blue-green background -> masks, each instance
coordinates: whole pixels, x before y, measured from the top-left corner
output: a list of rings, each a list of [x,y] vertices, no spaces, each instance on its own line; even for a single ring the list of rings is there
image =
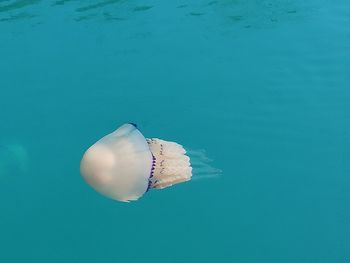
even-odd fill
[[[172,0],[71,0],[51,1],[29,0],[0,0],[0,140],[2,144],[2,170],[0,174],[0,262],[68,263],[73,262],[248,262],[284,263],[295,262],[350,263],[350,2],[346,0],[255,0]],[[220,178],[194,181],[160,191],[151,191],[140,200],[129,204],[115,202],[98,195],[84,183],[79,174],[79,163],[84,150],[102,136],[128,121],[136,122],[145,136],[174,140],[191,149],[205,149],[216,167],[224,171]],[[6,148],[19,144],[25,154],[6,157]],[[20,165],[21,161],[28,163],[24,169],[15,169],[13,163]]]

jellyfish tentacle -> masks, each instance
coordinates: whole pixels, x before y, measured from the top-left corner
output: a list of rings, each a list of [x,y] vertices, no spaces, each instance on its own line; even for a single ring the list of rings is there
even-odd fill
[[[210,165],[213,161],[212,159],[208,158],[205,152],[205,150],[188,150],[189,155],[191,160],[191,164],[193,168],[193,180],[197,180],[207,178],[217,178],[221,176],[223,171]]]
[[[150,149],[155,158],[155,163],[153,175],[151,179],[151,188],[155,188],[160,189],[168,187],[178,183],[184,182],[190,180],[192,176],[192,168],[190,162],[190,158],[186,155],[186,151],[181,145],[174,142],[167,141],[156,138],[150,138],[152,139],[147,139]]]

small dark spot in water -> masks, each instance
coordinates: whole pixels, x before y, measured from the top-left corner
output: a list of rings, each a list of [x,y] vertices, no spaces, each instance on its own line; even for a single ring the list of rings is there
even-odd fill
[[[105,20],[110,21],[125,21],[126,19],[125,18],[113,17]]]
[[[190,13],[189,14],[189,15],[194,16],[201,16],[205,14],[203,13],[192,12]]]
[[[216,1],[212,1],[208,3],[209,6],[212,5],[219,3]]]
[[[243,20],[243,16],[237,15],[232,15],[234,16],[229,16],[229,18],[235,21],[239,21]]]
[[[275,18],[270,18],[270,21],[273,22],[277,22],[279,21]]]
[[[289,14],[294,14],[298,12],[295,10],[291,10],[286,12]]]
[[[245,25],[247,26],[243,26],[248,29],[249,28],[251,28],[251,25]]]
[[[150,9],[154,6],[138,6],[140,7],[136,7],[132,10],[135,11],[145,11]]]
[[[188,6],[189,5],[184,5],[186,4],[177,6],[177,8],[184,8]]]
[[[52,5],[52,6],[63,5],[68,2],[71,2],[73,0],[58,0],[60,1],[55,1]]]

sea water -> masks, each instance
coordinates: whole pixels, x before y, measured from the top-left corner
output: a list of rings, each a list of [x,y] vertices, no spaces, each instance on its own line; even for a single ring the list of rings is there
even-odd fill
[[[240,262],[293,263],[297,262],[350,263],[350,2],[345,0],[266,0],[216,0],[161,1],[157,0],[62,0],[58,1],[22,0],[0,0],[0,263],[135,262]],[[121,203],[102,197],[85,184],[79,174],[79,165],[83,152],[93,143],[125,122],[135,122],[146,137],[156,137],[177,142],[192,150],[203,150],[213,160],[211,164],[223,172],[219,177],[196,180],[166,189],[150,191],[137,202]]]

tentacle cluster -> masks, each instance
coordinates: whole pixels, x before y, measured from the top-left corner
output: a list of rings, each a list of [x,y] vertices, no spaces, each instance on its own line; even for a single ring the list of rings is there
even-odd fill
[[[171,185],[190,180],[192,175],[192,168],[190,162],[190,158],[186,154],[185,149],[180,145],[174,142],[170,142],[155,138],[150,139],[146,139],[149,146],[153,156],[153,163],[150,175],[149,184],[149,188],[157,188],[159,189],[171,186]]]

